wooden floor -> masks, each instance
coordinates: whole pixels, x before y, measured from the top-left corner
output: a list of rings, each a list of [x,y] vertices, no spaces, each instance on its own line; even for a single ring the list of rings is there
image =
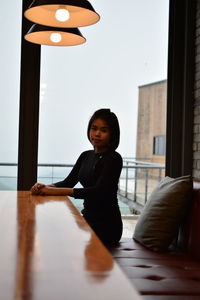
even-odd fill
[[[123,230],[122,237],[124,237],[131,238],[133,235],[134,231],[138,218],[138,216],[134,217],[127,218],[122,218],[123,226]]]

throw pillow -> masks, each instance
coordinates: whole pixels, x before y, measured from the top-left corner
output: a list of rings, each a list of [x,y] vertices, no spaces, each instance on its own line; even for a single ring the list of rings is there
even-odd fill
[[[159,182],[158,186],[154,190],[150,196],[138,220],[133,237],[134,239],[148,248],[154,251],[165,251],[169,246],[178,232],[181,221],[187,210],[187,208],[191,198],[193,184],[191,176],[184,176],[176,178],[166,177]]]

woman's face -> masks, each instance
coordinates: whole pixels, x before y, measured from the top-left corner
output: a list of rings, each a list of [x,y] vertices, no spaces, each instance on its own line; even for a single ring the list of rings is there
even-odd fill
[[[110,141],[110,136],[111,134],[110,129],[107,123],[103,120],[98,118],[99,119],[95,119],[92,123],[89,132],[90,141],[93,146],[96,153],[101,152],[99,153],[105,152],[108,150]]]

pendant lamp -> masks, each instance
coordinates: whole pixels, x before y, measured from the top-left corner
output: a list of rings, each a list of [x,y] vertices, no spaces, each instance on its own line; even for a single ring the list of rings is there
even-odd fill
[[[71,46],[78,45],[82,44],[86,42],[86,40],[82,35],[78,28],[59,28],[44,26],[36,24],[34,24],[30,29],[26,35],[24,36],[25,40],[29,41],[29,42],[42,45],[61,46]]]
[[[24,14],[27,19],[35,23],[48,26],[57,27],[66,27],[70,28],[75,27],[81,27],[90,25],[94,24],[99,21],[100,17],[95,11],[89,1],[85,0],[34,0],[28,9],[26,10]]]

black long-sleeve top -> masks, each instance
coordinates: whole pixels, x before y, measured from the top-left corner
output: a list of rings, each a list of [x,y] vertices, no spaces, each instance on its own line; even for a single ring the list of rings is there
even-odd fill
[[[118,208],[117,194],[119,177],[121,172],[122,166],[122,159],[120,154],[115,151],[106,152],[102,154],[96,153],[92,150],[90,150],[82,153],[79,157],[72,170],[68,176],[62,181],[55,183],[56,187],[74,187],[79,181],[84,188],[74,188],[74,197],[80,199],[84,199],[84,214],[101,214],[106,215],[106,211],[109,215],[115,208]]]

